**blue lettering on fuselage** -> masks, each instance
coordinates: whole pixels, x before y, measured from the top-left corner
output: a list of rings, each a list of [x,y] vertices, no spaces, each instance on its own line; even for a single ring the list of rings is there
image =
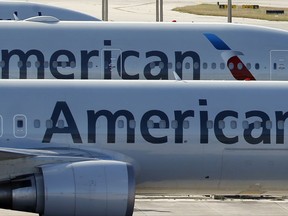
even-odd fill
[[[112,66],[113,52],[117,50],[117,55],[114,68],[122,79],[139,79],[141,74],[144,79],[167,80],[168,78],[169,63],[174,63],[174,68],[169,68],[174,71],[182,78],[185,61],[193,62],[192,63],[188,73],[194,74],[191,77],[196,80],[200,80],[200,57],[196,51],[173,51],[173,57],[162,51],[158,50],[152,50],[144,52],[140,52],[136,50],[123,50],[113,49],[111,40],[104,40],[103,49],[99,50],[81,50],[77,53],[64,49],[56,50],[48,57],[46,53],[44,54],[41,50],[33,49],[26,51],[19,49],[10,50],[6,49],[1,50],[2,60],[1,58],[2,78],[4,79],[8,79],[12,77],[16,77],[16,68],[11,68],[12,60],[19,60],[17,64],[12,64],[18,66],[20,80],[29,78],[28,70],[31,66],[31,59],[35,60],[36,73],[35,78],[42,79],[49,77],[53,77],[57,79],[75,79],[75,74],[79,73],[78,77],[82,79],[90,79],[89,74],[95,73],[92,68],[89,67],[89,62],[94,61],[100,61],[103,66],[104,79],[112,79]],[[142,69],[140,68],[136,71],[127,69],[132,66],[127,64],[128,60],[133,61],[133,65],[139,65],[146,62]],[[157,68],[158,72],[153,71],[152,65]]]
[[[240,115],[237,111],[226,109],[216,113],[215,116],[209,116],[208,103],[206,99],[199,99],[199,111],[192,110],[174,110],[173,118],[162,110],[152,109],[142,113],[139,123],[135,121],[135,117],[131,111],[125,109],[121,109],[114,112],[107,110],[86,110],[87,126],[87,143],[97,143],[98,136],[96,124],[100,118],[107,120],[107,127],[106,131],[107,137],[107,143],[115,144],[117,134],[116,129],[117,121],[121,118],[126,128],[126,143],[135,143],[135,128],[139,128],[139,134],[147,143],[156,144],[161,144],[168,143],[168,135],[173,135],[174,143],[179,144],[185,143],[183,138],[185,129],[185,135],[190,137],[189,130],[195,130],[194,126],[189,129],[183,125],[188,120],[194,125],[199,125],[199,136],[200,144],[210,144],[209,139],[213,134],[220,143],[228,145],[239,143],[240,136],[247,143],[252,145],[261,144],[270,144],[273,142],[277,144],[284,144],[284,124],[288,116],[288,112],[279,111],[275,111],[275,116],[271,118],[268,114],[263,111],[255,110],[250,110]],[[58,101],[55,106],[50,119],[53,123],[52,127],[46,129],[42,142],[45,143],[50,143],[54,135],[61,134],[65,134],[71,137],[73,143],[83,143],[83,139],[79,131],[77,123],[68,105],[65,101]],[[60,116],[63,116],[67,126],[60,128],[57,126]],[[271,141],[272,123],[271,119],[276,122],[274,128],[275,140]],[[236,123],[239,119],[244,120],[237,128]],[[214,123],[208,126],[209,121]],[[241,127],[244,121],[246,126]],[[134,122],[134,127],[129,123]],[[151,121],[156,118],[158,121]],[[225,128],[225,122],[228,122]],[[198,119],[196,123],[194,119]],[[174,122],[174,127],[171,123]]]

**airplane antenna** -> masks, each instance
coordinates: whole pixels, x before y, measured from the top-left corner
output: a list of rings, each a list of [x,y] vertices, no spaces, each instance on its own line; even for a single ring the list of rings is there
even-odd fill
[[[179,76],[174,70],[173,73],[173,74],[176,81],[182,81],[182,80]]]
[[[20,20],[17,14],[17,12],[15,12],[14,11],[13,16],[16,21],[19,21]]]

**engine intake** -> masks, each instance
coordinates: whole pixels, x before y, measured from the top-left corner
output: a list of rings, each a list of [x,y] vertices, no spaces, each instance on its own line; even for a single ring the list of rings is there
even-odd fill
[[[38,175],[33,174],[29,176],[21,177],[0,184],[0,208],[32,212],[38,213],[44,216],[93,216],[99,215],[104,216],[130,216],[133,214],[135,194],[135,180],[132,166],[124,162],[112,161],[83,161],[79,162],[47,165],[41,167],[43,173]]]

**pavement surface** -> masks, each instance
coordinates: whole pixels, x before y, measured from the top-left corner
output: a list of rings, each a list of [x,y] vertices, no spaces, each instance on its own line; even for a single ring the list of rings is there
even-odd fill
[[[109,21],[124,21],[131,22],[135,21],[139,22],[154,22],[156,18],[156,0],[109,0]],[[189,14],[172,11],[173,8],[182,6],[206,3],[216,4],[218,1],[222,4],[226,4],[228,0],[164,0],[164,22],[170,22],[173,20],[177,20],[177,22],[227,22],[227,17],[200,16],[198,15]],[[102,0],[34,0],[30,2],[46,3],[47,4],[66,8],[83,12],[102,19]],[[288,30],[288,22],[277,22],[240,18],[233,18],[233,23],[238,23],[253,24],[283,29]],[[257,4],[261,6],[282,7],[288,8],[288,0],[253,0],[253,4]],[[232,4],[251,4],[251,0],[232,0]],[[18,1],[20,0],[13,0]]]
[[[135,205],[134,212],[133,216],[288,216],[288,200],[281,201],[265,200],[242,200],[238,199],[234,200],[230,199],[226,200],[202,199],[196,199],[172,198],[163,199],[147,197],[141,197],[136,199]],[[38,214],[25,213],[16,211],[4,210],[0,210],[0,216],[35,216]]]
[[[254,200],[225,200],[225,201],[209,199],[208,200],[194,199],[159,199],[161,200],[153,199],[137,199],[133,216],[288,216],[288,201]]]

